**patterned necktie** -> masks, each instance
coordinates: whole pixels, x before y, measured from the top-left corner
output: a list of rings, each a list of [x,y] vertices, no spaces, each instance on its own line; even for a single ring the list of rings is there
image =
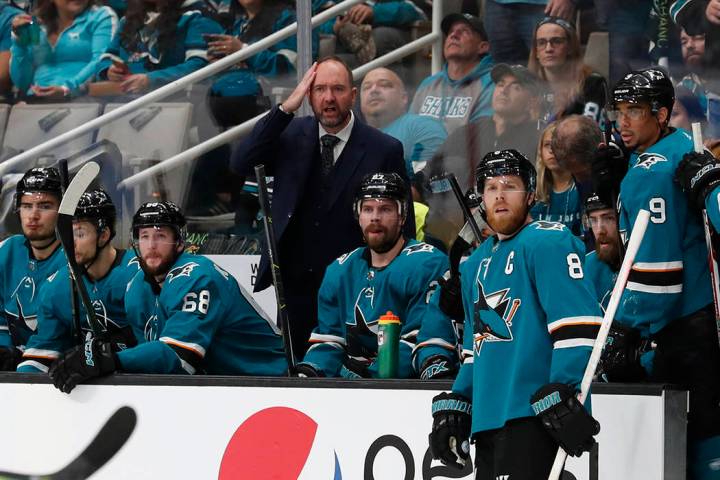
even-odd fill
[[[330,175],[334,165],[334,147],[340,142],[339,138],[333,135],[326,134],[320,138],[321,144],[321,168],[322,178],[325,179]]]

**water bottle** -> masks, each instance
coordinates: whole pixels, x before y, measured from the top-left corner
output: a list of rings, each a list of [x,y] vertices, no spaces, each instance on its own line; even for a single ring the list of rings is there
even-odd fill
[[[378,355],[377,359],[378,365],[378,378],[397,378],[398,372],[399,339],[400,329],[400,318],[389,311],[381,316],[378,322]]]
[[[40,44],[40,26],[38,20],[34,17],[32,17],[32,21],[19,27],[16,33],[18,44],[24,46],[32,46]]]

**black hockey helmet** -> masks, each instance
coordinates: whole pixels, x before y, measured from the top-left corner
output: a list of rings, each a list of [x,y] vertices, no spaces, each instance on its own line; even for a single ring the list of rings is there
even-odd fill
[[[187,235],[186,220],[179,207],[172,202],[167,201],[161,202],[151,202],[141,205],[133,217],[132,228],[132,236],[133,242],[137,242],[139,235],[139,229],[145,227],[154,227],[167,226],[173,229],[179,242],[184,243]]]
[[[522,154],[514,149],[507,149],[498,151],[490,152],[484,156],[477,168],[475,173],[477,190],[481,199],[484,188],[485,179],[506,175],[515,175],[521,177],[524,183],[528,193],[536,191],[536,170],[533,164]]]
[[[613,208],[611,204],[608,200],[603,198],[597,193],[592,193],[586,198],[584,205],[584,212],[587,214],[598,210],[609,209]]]
[[[675,98],[675,93],[673,85],[667,73],[660,69],[655,67],[629,72],[614,87],[612,93],[612,101],[613,107],[619,103],[624,102],[636,104],[643,103],[648,103],[654,116],[662,106],[668,109],[668,119],[672,111]]]
[[[19,208],[22,195],[32,193],[48,193],[56,196],[60,201],[63,191],[62,184],[58,170],[53,167],[39,167],[28,170],[17,184],[16,189],[15,200],[16,208]]]
[[[117,215],[115,207],[109,195],[101,189],[84,192],[80,198],[73,217],[76,220],[89,220],[96,226],[99,234],[106,226],[110,231],[111,239],[116,235],[115,224]]]
[[[382,198],[395,200],[398,202],[400,215],[404,219],[407,213],[408,189],[405,181],[398,174],[394,173],[378,173],[366,175],[362,180],[355,197],[355,215],[359,216],[362,201],[366,199],[377,199]]]

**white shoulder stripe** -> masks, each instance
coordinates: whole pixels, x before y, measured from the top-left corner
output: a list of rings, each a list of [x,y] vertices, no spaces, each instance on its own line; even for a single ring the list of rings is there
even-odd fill
[[[342,337],[331,335],[312,333],[310,338],[310,342],[335,343],[345,346],[347,341]]]
[[[580,338],[575,338],[573,339],[569,339],[556,341],[553,345],[554,349],[558,349],[580,347],[594,347],[594,339]]]
[[[23,353],[24,356],[31,357],[37,357],[50,358],[54,359],[59,357],[59,351],[32,348],[27,348]]]
[[[682,293],[683,289],[683,285],[681,284],[670,285],[666,286],[648,285],[635,282],[627,282],[627,289],[633,291],[648,293],[661,294],[671,294]]]
[[[34,360],[25,360],[19,364],[17,368],[24,367],[22,366],[27,366],[35,368],[39,370],[44,373],[48,373],[49,369],[49,368],[41,363]]]
[[[673,261],[669,262],[638,262],[633,265],[632,269],[642,271],[656,271],[675,270],[679,270],[683,269],[683,261]]]
[[[195,343],[185,342],[169,337],[162,337],[158,340],[167,344],[173,345],[173,344],[183,348],[191,350],[197,353],[204,358],[206,352],[205,348],[200,345]]]
[[[562,327],[572,325],[600,325],[602,322],[602,317],[594,316],[578,316],[576,317],[568,317],[556,320],[548,324],[548,332],[552,333],[555,330]]]

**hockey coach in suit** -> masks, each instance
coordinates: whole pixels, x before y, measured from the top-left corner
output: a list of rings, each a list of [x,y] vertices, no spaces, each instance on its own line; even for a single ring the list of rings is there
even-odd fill
[[[399,141],[361,122],[351,111],[357,92],[352,83],[352,73],[346,64],[336,57],[327,57],[313,65],[293,92],[283,103],[273,108],[255,127],[252,133],[233,154],[230,167],[239,174],[254,176],[253,166],[264,163],[268,175],[274,176],[272,207],[273,227],[275,232],[295,355],[302,359],[310,334],[317,322],[317,295],[326,267],[341,255],[363,245],[363,236],[353,213],[352,203],[356,191],[364,175],[381,172],[395,172],[408,181],[402,146]],[[263,290],[272,282],[267,252],[263,252],[255,291]],[[295,118],[295,114],[307,95],[315,116]],[[414,213],[409,211],[404,231],[406,236],[414,237],[415,228]]]

